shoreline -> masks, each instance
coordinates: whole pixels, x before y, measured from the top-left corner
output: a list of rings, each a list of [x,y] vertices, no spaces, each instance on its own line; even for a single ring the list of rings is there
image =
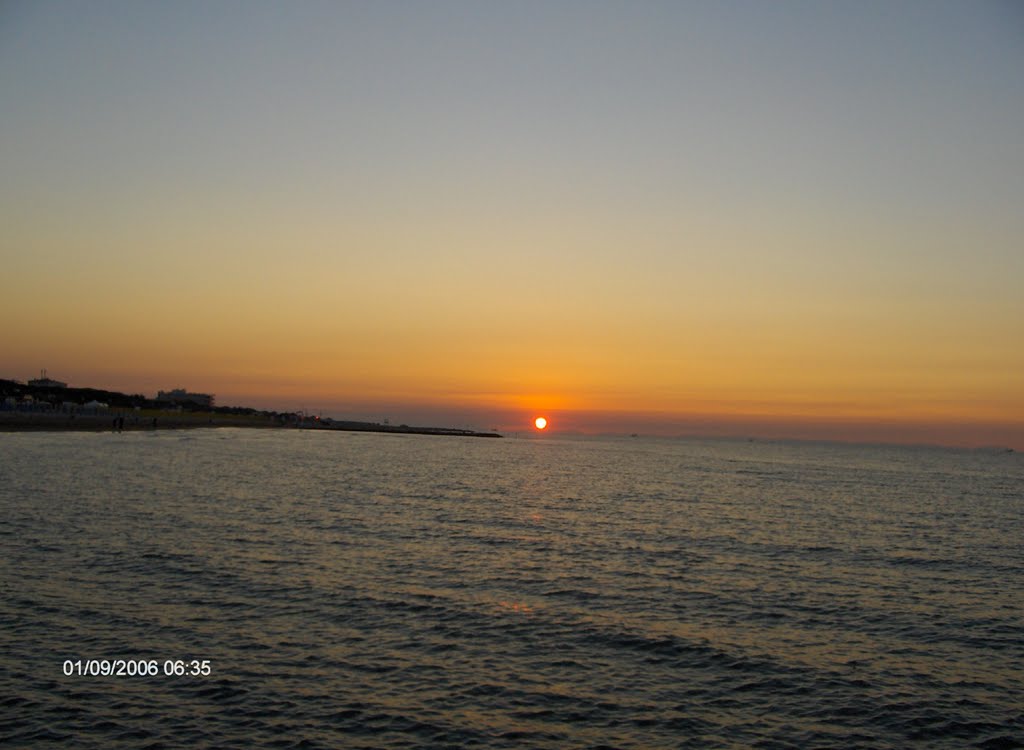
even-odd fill
[[[57,432],[77,431],[92,432],[141,431],[227,427],[241,427],[265,429],[281,428],[287,426],[265,418],[240,417],[228,415],[150,414],[139,416],[129,413],[125,414],[113,412],[105,414],[52,414],[0,412],[0,432],[46,431]],[[118,421],[123,418],[123,425]]]
[[[361,422],[307,423],[285,422],[269,417],[250,415],[226,415],[214,413],[163,413],[145,412],[141,414],[130,412],[125,413],[112,410],[106,413],[86,414],[0,412],[0,433],[25,432],[138,432],[186,429],[207,429],[229,427],[256,429],[290,429],[444,436],[501,438],[499,433],[454,428],[398,426]]]

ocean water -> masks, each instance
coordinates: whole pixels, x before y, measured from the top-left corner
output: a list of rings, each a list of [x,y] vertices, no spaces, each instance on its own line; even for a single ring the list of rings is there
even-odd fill
[[[1018,454],[940,449],[690,440],[481,439],[318,432],[225,429],[112,434],[0,434],[0,745],[31,748],[1024,748],[1024,459]],[[89,674],[104,667],[92,659],[156,674]]]

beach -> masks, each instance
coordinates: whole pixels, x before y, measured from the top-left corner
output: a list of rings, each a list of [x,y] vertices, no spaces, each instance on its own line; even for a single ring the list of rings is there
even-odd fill
[[[92,413],[71,412],[0,411],[0,432],[49,431],[119,432],[208,428],[250,428],[267,429],[282,428],[444,436],[498,438],[501,434],[460,428],[380,424],[371,422],[345,421],[298,416],[293,414],[227,414],[216,412],[181,412],[162,410],[110,410]]]
[[[271,417],[259,415],[237,415],[210,413],[145,410],[139,412],[110,410],[106,412],[90,413],[79,413],[0,411],[0,432],[41,431],[131,431],[222,427],[277,428],[285,426],[282,422]]]

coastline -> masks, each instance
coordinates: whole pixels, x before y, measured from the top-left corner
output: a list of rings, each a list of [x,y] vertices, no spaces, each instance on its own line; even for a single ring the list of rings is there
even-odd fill
[[[330,422],[313,419],[297,421],[282,421],[278,418],[264,415],[235,415],[210,412],[161,412],[155,411],[129,412],[111,411],[100,413],[52,413],[0,411],[0,432],[107,432],[221,428],[225,427],[263,429],[295,429],[445,436],[501,438],[499,433],[455,428],[400,426],[363,422],[344,421]]]
[[[12,412],[0,412],[0,432],[43,431],[78,431],[99,432],[122,431],[141,431],[227,427],[268,428],[281,428],[286,426],[269,418],[243,415],[227,415],[200,413],[148,413],[144,415],[112,412],[95,414],[31,413]]]

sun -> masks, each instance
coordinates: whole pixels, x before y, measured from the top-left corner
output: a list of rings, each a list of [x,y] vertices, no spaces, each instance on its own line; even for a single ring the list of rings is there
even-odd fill
[[[538,430],[544,430],[547,426],[548,422],[546,418],[541,416],[536,418],[534,422],[535,426]]]

